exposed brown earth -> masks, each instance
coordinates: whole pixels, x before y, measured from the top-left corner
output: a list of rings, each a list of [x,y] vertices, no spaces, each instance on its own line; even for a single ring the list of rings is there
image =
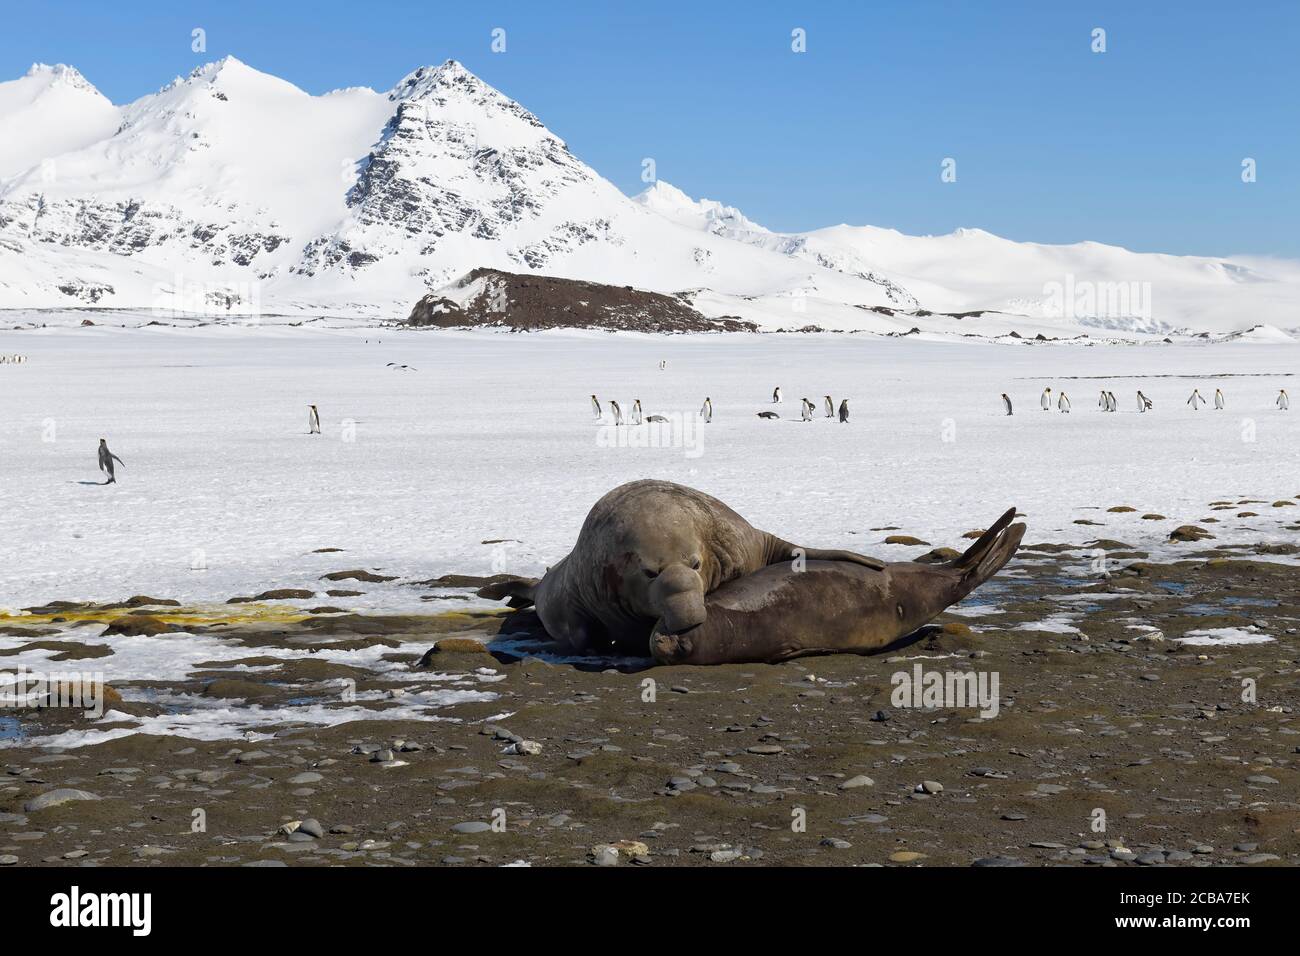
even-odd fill
[[[414,307],[406,323],[411,326],[449,328],[470,327],[496,327],[524,331],[559,328],[571,328],[662,333],[722,331],[757,331],[756,324],[731,317],[707,318],[679,297],[622,286],[536,275],[525,275],[478,267],[458,282],[461,287],[486,279],[480,292],[462,305],[437,293],[423,297]]]
[[[357,691],[398,695],[365,702],[377,719],[326,727],[281,724],[271,739],[210,741],[138,734],[60,753],[25,745],[0,750],[0,858],[16,865],[471,864],[748,865],[754,863],[927,865],[1014,864],[1300,865],[1300,576],[1294,566],[1256,560],[1245,550],[1189,543],[1186,561],[1159,565],[1121,542],[1096,542],[1116,558],[1110,577],[1089,576],[1093,549],[1048,543],[1029,544],[1005,572],[909,645],[880,655],[813,658],[780,665],[654,668],[546,661],[544,639],[526,612],[419,615],[311,614],[290,606],[232,605],[226,624],[154,600],[151,617],[244,645],[245,657],[196,665],[190,679],[166,686],[233,706],[340,706],[338,680],[355,679]],[[448,721],[384,720],[413,683],[320,659],[313,650],[371,646],[412,674],[468,679],[486,666],[501,675],[494,700],[452,704],[429,712]],[[970,708],[897,706],[892,680],[919,665],[927,669],[999,676],[999,713],[986,719]],[[62,603],[6,630],[72,655],[98,649],[77,639],[78,627],[101,628],[127,612]],[[24,740],[90,724],[78,712],[63,709],[12,711]],[[1253,628],[1274,642],[1206,647],[1178,643],[1188,631]],[[141,699],[148,682],[127,682],[119,710],[139,716],[160,711]],[[62,787],[99,796],[29,811],[31,801]],[[268,656],[270,648],[294,648],[300,656]]]

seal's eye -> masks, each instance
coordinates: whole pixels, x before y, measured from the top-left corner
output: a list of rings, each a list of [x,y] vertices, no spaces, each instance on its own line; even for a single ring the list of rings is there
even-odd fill
[[[659,572],[648,569],[645,569],[644,572],[645,576],[650,579],[653,579],[657,577]]]
[[[701,566],[701,560],[699,557],[695,557],[692,562],[691,567],[694,570],[700,570]]]

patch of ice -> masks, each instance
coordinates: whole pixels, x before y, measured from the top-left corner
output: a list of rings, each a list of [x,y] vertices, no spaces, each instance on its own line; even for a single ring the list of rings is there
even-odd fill
[[[1180,643],[1195,646],[1211,646],[1253,644],[1265,643],[1275,641],[1273,637],[1260,633],[1253,626],[1247,629],[1228,627],[1188,631],[1183,637],[1175,639]]]
[[[1065,634],[1076,634],[1083,633],[1073,625],[1074,618],[1068,615],[1054,615],[1040,621],[1034,622],[1026,622],[1015,626],[1014,630],[1023,630]]]
[[[28,745],[69,749],[96,744],[131,734],[172,735],[201,740],[246,739],[251,741],[268,739],[276,735],[269,729],[295,725],[331,726],[352,721],[381,720],[449,721],[453,719],[429,713],[429,709],[464,702],[484,702],[496,699],[497,695],[486,691],[433,689],[411,692],[394,699],[397,705],[382,709],[347,706],[331,706],[318,703],[286,707],[236,706],[229,700],[212,700],[187,694],[158,694],[155,701],[179,710],[150,717],[140,718],[110,710],[97,723],[136,722],[134,728],[92,729],[76,730],[28,741]],[[379,692],[368,695],[358,695],[358,699],[380,699]]]
[[[959,616],[976,617],[1004,614],[1004,610],[991,605],[976,604],[955,606],[947,609],[947,613]]]

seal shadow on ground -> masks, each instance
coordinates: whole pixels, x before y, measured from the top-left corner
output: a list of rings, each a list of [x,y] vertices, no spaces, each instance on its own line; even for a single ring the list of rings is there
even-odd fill
[[[635,673],[661,666],[648,656],[644,657],[585,655],[567,654],[545,630],[534,609],[527,608],[512,611],[505,615],[497,635],[488,645],[488,651],[500,664],[509,665],[528,657],[538,658],[552,664],[567,665],[584,672],[599,672],[612,669],[625,673]],[[942,626],[927,624],[884,647],[860,652],[838,652],[853,656],[872,656],[895,653],[914,644],[942,633]]]

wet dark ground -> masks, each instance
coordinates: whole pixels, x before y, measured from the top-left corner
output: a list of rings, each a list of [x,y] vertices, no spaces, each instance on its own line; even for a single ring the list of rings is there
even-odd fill
[[[64,708],[0,716],[0,766],[0,863],[7,865],[507,865],[850,865],[1300,865],[1300,570],[1266,553],[1188,543],[1185,560],[1159,565],[1121,542],[1102,542],[1104,563],[1088,548],[1030,544],[1001,575],[906,646],[875,655],[813,658],[777,665],[654,668],[549,659],[542,635],[519,632],[525,618],[497,613],[367,616],[327,611],[229,623],[221,632],[249,648],[244,662],[276,665],[256,672],[203,667],[168,688],[230,699],[237,707],[336,703],[339,677],[354,678],[358,690],[402,690],[410,684],[311,657],[313,647],[385,645],[387,660],[448,675],[498,670],[497,699],[438,707],[438,722],[376,719],[329,727],[284,725],[272,739],[207,741],[139,734],[58,753],[23,742],[90,723]],[[973,672],[998,679],[998,715],[983,719],[972,707],[898,707],[890,678],[919,664],[928,670]],[[89,610],[66,605],[5,632],[58,643],[61,657],[93,666],[95,650],[47,623]],[[161,622],[184,618],[187,609],[148,605],[112,610],[132,627],[151,610]],[[1196,646],[1178,640],[1195,631],[1273,639],[1259,643]],[[30,800],[62,787],[98,796],[29,810]],[[270,646],[304,649],[290,661],[258,655]],[[147,715],[156,705],[128,700],[115,709]],[[364,705],[379,713],[396,702],[379,700]]]

